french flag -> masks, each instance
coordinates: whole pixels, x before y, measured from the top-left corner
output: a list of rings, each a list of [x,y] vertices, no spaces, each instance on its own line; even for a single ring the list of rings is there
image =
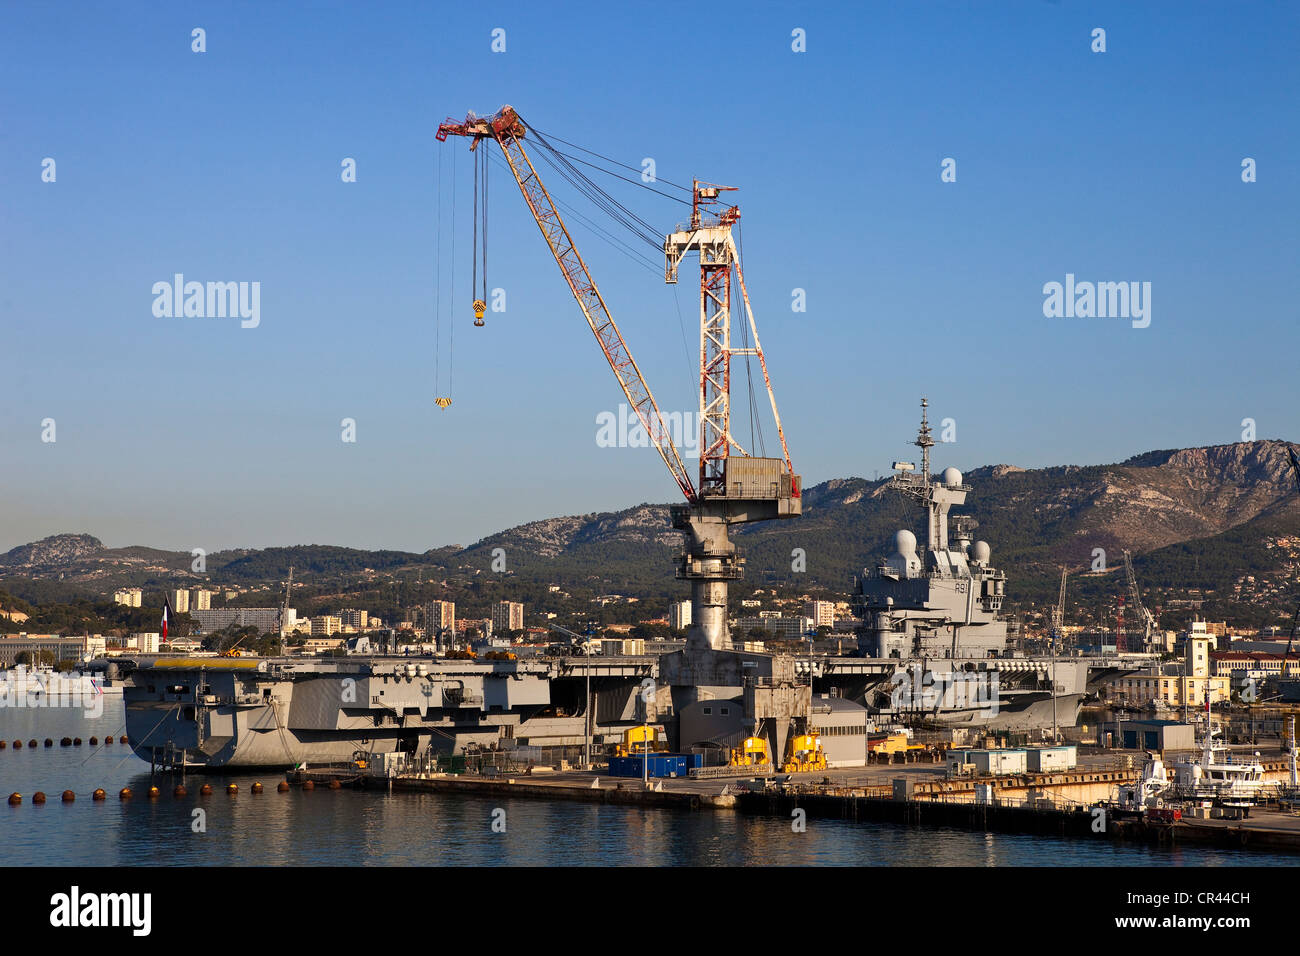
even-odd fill
[[[162,635],[162,640],[166,641],[168,634],[169,622],[172,616],[172,613],[169,600],[164,594],[164,607],[162,613],[161,625]]]

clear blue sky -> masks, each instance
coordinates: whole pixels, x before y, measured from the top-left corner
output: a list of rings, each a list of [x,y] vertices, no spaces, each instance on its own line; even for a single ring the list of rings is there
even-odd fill
[[[1248,416],[1262,437],[1300,438],[1296,381],[1300,21],[1295,4],[1065,3],[639,4],[280,4],[5,4],[0,14],[0,371],[0,549],[62,531],[177,549],[316,543],[417,550],[473,540],[524,520],[674,500],[675,488],[653,450],[597,448],[595,417],[622,397],[513,184],[494,168],[488,281],[507,290],[507,312],[471,326],[465,142],[435,143],[438,121],[511,103],[537,127],[635,166],[652,156],[663,179],[738,184],[746,268],[796,467],[807,483],[880,471],[909,453],[921,393],[958,426],[957,443],[936,449],[936,465],[1110,463],[1148,449],[1236,442]],[[692,268],[675,288],[577,227],[574,234],[663,408],[694,409],[690,344],[697,340]],[[194,280],[261,282],[261,323],[154,317],[152,284],[179,272]],[[1042,286],[1069,273],[1083,280],[1152,282],[1152,322],[1044,318]],[[455,152],[461,189],[455,301],[442,287],[441,391],[447,391],[449,316],[455,316],[454,406],[434,407],[438,150],[447,176]],[[683,208],[613,181],[606,186],[667,232]],[[342,158],[357,159],[357,183],[340,182]],[[944,157],[957,159],[957,183],[939,182]],[[341,418],[357,420],[357,443],[340,441]],[[191,53],[191,28],[205,28],[207,52]],[[1242,158],[1257,160],[1258,182],[1241,182]],[[1105,54],[1090,51],[1093,27],[1107,30]],[[791,52],[792,29],[806,29],[807,53]],[[41,442],[42,419],[56,419],[57,442]],[[43,158],[56,159],[57,182],[41,182]],[[793,288],[806,289],[807,312],[791,312]],[[506,29],[506,53],[490,50],[495,27]]]

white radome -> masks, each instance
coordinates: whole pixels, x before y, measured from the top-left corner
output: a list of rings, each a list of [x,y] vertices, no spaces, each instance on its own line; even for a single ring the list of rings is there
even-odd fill
[[[947,467],[942,474],[942,478],[944,485],[950,488],[959,487],[962,482],[962,473],[954,467]]]

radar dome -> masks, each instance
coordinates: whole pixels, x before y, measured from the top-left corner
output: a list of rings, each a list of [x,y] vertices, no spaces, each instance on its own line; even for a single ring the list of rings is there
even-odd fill
[[[895,536],[895,548],[896,552],[902,555],[910,555],[915,553],[916,547],[916,536],[910,531],[905,529],[897,532]]]
[[[961,485],[963,476],[959,470],[954,467],[947,467],[942,474],[943,483],[948,487],[957,487]]]
[[[989,562],[991,551],[989,544],[984,541],[976,541],[972,547],[972,551],[971,556],[974,561],[981,564],[986,564]]]

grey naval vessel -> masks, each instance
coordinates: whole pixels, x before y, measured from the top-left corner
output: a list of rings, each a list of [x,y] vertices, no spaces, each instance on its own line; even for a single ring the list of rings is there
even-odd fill
[[[897,670],[869,695],[876,710],[899,718],[926,718],[940,724],[959,723],[1013,731],[1075,724],[1083,698],[1107,680],[1132,668],[1134,662],[1107,658],[1015,656],[1009,649],[1008,623],[1001,613],[1007,585],[1006,574],[993,565],[990,544],[974,539],[975,519],[951,511],[965,504],[971,490],[958,469],[948,466],[937,479],[931,473],[931,449],[936,445],[928,421],[928,402],[923,398],[921,424],[915,444],[922,452],[920,472],[912,462],[894,462],[889,487],[921,504],[926,513],[925,546],[919,551],[916,534],[904,528],[894,536],[893,554],[879,566],[864,569],[854,583],[854,614],[863,620],[857,643],[863,657],[897,660]]]
[[[692,622],[686,642],[663,653],[631,657],[575,656],[485,660],[369,655],[335,658],[175,656],[141,657],[111,665],[122,672],[128,738],[137,755],[156,764],[203,768],[291,767],[393,753],[422,757],[526,748],[542,763],[584,763],[620,742],[624,732],[644,721],[661,726],[671,749],[704,753],[706,764],[720,763],[749,736],[764,737],[770,754],[781,755],[796,736],[816,730],[843,749],[851,729],[862,761],[870,728],[899,723],[1026,731],[1074,725],[1083,697],[1103,681],[1145,665],[1143,657],[1024,656],[1010,647],[1007,622],[1001,615],[1007,576],[992,563],[989,544],[973,539],[974,520],[951,512],[971,492],[954,467],[935,477],[930,472],[931,433],[922,401],[921,469],[899,461],[889,485],[923,505],[927,516],[925,548],[910,530],[897,532],[893,556],[857,577],[852,601],[862,621],[856,653],[763,654],[732,642],[727,620],[727,582],[743,576],[743,561],[726,541],[726,574],[701,565],[700,553],[723,546],[688,535],[678,576],[692,581]],[[777,496],[789,482],[771,483]]]

